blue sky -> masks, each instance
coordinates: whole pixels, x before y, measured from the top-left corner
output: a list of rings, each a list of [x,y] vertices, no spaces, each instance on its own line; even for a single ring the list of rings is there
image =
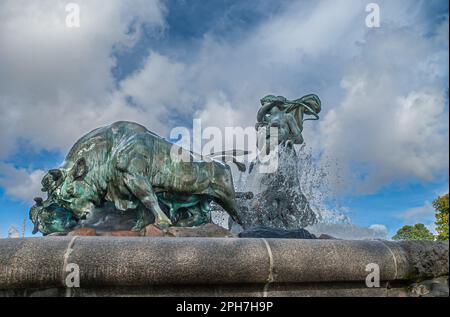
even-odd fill
[[[70,29],[65,26],[65,1],[42,0],[33,2],[5,0],[0,5],[0,141],[0,236],[6,236],[9,225],[21,227],[34,197],[39,195],[40,181],[45,171],[59,165],[70,147],[80,136],[96,127],[120,120],[134,120],[166,137],[174,126],[192,126],[192,118],[201,118],[205,126],[250,126],[254,124],[259,99],[267,94],[279,94],[293,99],[309,93],[317,93],[324,103],[320,121],[306,124],[304,135],[308,146],[312,148],[319,160],[332,160],[339,168],[330,171],[329,176],[340,202],[354,225],[366,227],[376,224],[385,225],[390,237],[401,225],[422,222],[431,227],[434,220],[430,204],[435,197],[448,191],[448,2],[441,0],[427,1],[411,0],[377,1],[381,11],[381,27],[370,29],[365,24],[367,1],[261,0],[257,1],[223,0],[134,1],[130,4],[123,1],[79,1],[81,12],[80,28]],[[27,234],[33,226],[28,220]]]

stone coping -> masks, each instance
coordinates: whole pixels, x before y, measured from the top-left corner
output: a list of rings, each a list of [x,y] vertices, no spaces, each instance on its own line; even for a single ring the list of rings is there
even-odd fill
[[[143,237],[39,237],[41,238],[0,239],[0,290],[25,289],[64,289],[68,269],[72,263],[79,267],[81,287],[89,289],[96,288],[138,288],[198,285],[262,285],[274,287],[278,285],[293,285],[317,283],[356,283],[364,285],[368,273],[365,268],[372,262],[380,267],[380,280],[386,282],[423,280],[448,275],[449,264],[448,253],[449,243],[425,241],[394,242],[378,240],[370,241],[276,239],[232,238],[165,238]]]

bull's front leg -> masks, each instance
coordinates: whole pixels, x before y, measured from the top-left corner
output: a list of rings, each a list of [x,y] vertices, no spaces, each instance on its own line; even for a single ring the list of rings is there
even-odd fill
[[[172,225],[171,221],[160,208],[157,197],[153,190],[152,185],[149,179],[145,176],[129,174],[125,174],[124,181],[126,185],[133,195],[139,199],[144,206],[154,214],[155,218],[154,224],[160,228],[166,228]],[[144,219],[139,219],[137,225],[132,229],[138,231],[142,229],[145,225]],[[146,218],[143,214],[141,218]]]

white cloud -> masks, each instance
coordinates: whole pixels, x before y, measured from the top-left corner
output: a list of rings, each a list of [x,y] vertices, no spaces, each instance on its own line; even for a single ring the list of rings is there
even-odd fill
[[[391,182],[414,179],[427,181],[448,170],[448,117],[446,89],[448,85],[448,20],[436,29],[433,36],[425,34],[421,16],[409,1],[379,1],[382,11],[381,29],[368,29],[365,25],[365,1],[304,1],[293,1],[281,11],[254,28],[231,38],[206,33],[199,47],[190,47],[189,60],[175,50],[165,56],[154,47],[149,47],[149,54],[141,68],[116,85],[110,71],[116,62],[112,56],[113,49],[131,47],[141,33],[127,33],[131,24],[148,24],[159,30],[165,27],[163,6],[158,1],[135,1],[131,4],[117,1],[82,1],[81,28],[76,30],[64,27],[63,2],[47,1],[26,5],[20,1],[3,1],[0,5],[0,44],[0,68],[0,159],[13,153],[17,139],[28,139],[35,148],[54,148],[64,151],[79,137],[90,129],[117,120],[131,120],[139,122],[156,132],[166,134],[172,114],[187,117],[200,117],[204,126],[212,125],[222,127],[229,125],[253,126],[261,97],[270,93],[296,98],[308,93],[317,93],[323,101],[322,121],[305,124],[305,140],[317,151],[338,159],[344,172],[339,176],[347,182],[348,187],[363,192],[372,192]],[[355,175],[355,167],[364,172]]]
[[[365,2],[354,1],[350,6],[336,1],[295,2],[283,13],[273,18],[237,41],[225,42],[211,35],[206,36],[197,60],[186,67],[182,77],[188,77],[182,90],[196,92],[202,107],[196,114],[203,118],[206,124],[224,126],[226,122],[247,126],[253,125],[259,98],[268,93],[282,94],[290,98],[313,92],[318,93],[323,101],[324,112],[320,124],[306,122],[305,133],[307,142],[326,157],[337,158],[341,170],[329,172],[346,181],[344,187],[340,181],[339,186],[354,193],[371,193],[390,183],[414,180],[429,181],[448,170],[448,99],[447,95],[448,77],[448,41],[442,39],[447,32],[448,19],[435,30],[435,36],[426,35],[419,12],[409,2],[382,2],[383,24],[379,30],[368,29],[363,25]]]
[[[336,54],[339,59],[350,61],[357,46],[355,42],[364,32],[364,28],[355,29],[354,24],[365,7],[358,1],[352,6],[343,6],[344,1],[300,1],[293,1],[282,14],[275,16],[254,29],[234,39],[224,40],[217,34],[206,34],[197,52],[188,62],[165,57],[152,52],[141,69],[121,86],[137,101],[138,105],[146,108],[151,100],[158,100],[160,104],[173,104],[175,109],[202,118],[205,124],[221,127],[229,125],[253,126],[259,106],[259,99],[269,93],[282,94],[294,98],[310,92],[310,77],[316,84],[319,80],[321,86],[313,89],[318,93],[336,76],[320,65],[336,66],[335,61],[323,61],[323,54]],[[337,14],[330,15],[331,10]]]
[[[20,238],[21,236],[20,232],[18,231],[16,227],[12,226],[10,226],[8,230],[8,238]]]
[[[389,28],[379,33],[368,36],[361,53],[343,79],[341,84],[346,93],[342,102],[328,112],[320,124],[321,143],[325,152],[338,158],[346,164],[347,170],[346,178],[352,178],[353,188],[361,192],[373,192],[382,186],[395,181],[415,180],[429,181],[448,170],[449,147],[448,142],[448,101],[447,97],[448,75],[441,70],[448,67],[448,61],[441,57],[448,56],[448,44],[441,47],[435,44],[435,38],[428,38],[411,30]],[[355,176],[355,169],[349,169],[356,166],[361,169]]]
[[[41,170],[37,170],[31,171],[24,169],[17,169],[13,166],[4,163],[0,163],[0,186],[6,189],[6,194],[11,198],[20,200],[28,202],[32,202],[34,197],[40,193],[42,188],[41,181],[46,172]]]
[[[0,37],[0,63],[2,70],[0,92],[3,98],[21,96],[24,101],[36,100],[51,102],[58,101],[62,94],[66,94],[76,101],[101,101],[105,90],[112,88],[112,77],[109,72],[116,62],[111,55],[114,46],[124,47],[132,45],[139,36],[139,28],[134,32],[129,32],[130,23],[134,22],[138,26],[146,24],[162,27],[164,23],[159,1],[135,1],[128,3],[116,0],[108,1],[79,1],[81,9],[81,28],[68,28],[65,24],[65,1],[44,0],[32,2],[26,1],[9,0],[1,2]]]
[[[379,224],[373,224],[369,226],[369,230],[370,229],[376,232],[387,233],[387,227],[385,225]]]
[[[121,82],[119,92],[121,99],[131,97],[133,103],[144,115],[150,123],[146,127],[155,132],[160,132],[168,133],[170,122],[166,122],[172,111],[179,115],[185,113],[193,114],[190,111],[195,98],[193,96],[193,91],[186,89],[188,79],[186,75],[185,65],[170,59],[155,52],[150,52],[142,68],[132,74]]]
[[[410,208],[406,210],[399,214],[399,218],[400,218],[407,223],[412,224],[419,223],[423,223],[429,221],[429,219],[434,217],[435,212],[433,207],[431,203],[425,201],[424,205],[416,207]]]
[[[142,118],[141,111],[127,107],[123,100],[115,101],[116,96],[112,92],[116,87],[110,71],[116,62],[112,54],[113,49],[125,49],[132,46],[139,37],[141,26],[146,25],[159,30],[164,27],[164,10],[159,1],[134,1],[130,3],[116,0],[108,1],[76,1],[80,4],[81,14],[80,28],[68,28],[65,24],[65,1],[44,0],[35,2],[13,0],[0,2],[0,11],[0,158],[6,157],[14,151],[18,139],[27,139],[39,149],[46,148],[65,149],[85,132],[107,122],[127,118],[135,119]],[[130,32],[130,26],[135,26],[135,32]]]

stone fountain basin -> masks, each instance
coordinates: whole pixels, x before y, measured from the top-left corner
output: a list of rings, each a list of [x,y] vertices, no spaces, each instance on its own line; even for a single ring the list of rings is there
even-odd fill
[[[312,240],[290,239],[232,238],[103,237],[68,236],[13,239],[0,239],[0,296],[129,296],[133,295],[152,296],[405,296],[428,295],[448,295],[448,243],[424,241],[396,242],[382,241]],[[380,287],[366,287],[366,279],[369,273],[365,268],[373,262],[380,267]],[[79,287],[67,287],[66,278],[72,263],[79,267]]]

